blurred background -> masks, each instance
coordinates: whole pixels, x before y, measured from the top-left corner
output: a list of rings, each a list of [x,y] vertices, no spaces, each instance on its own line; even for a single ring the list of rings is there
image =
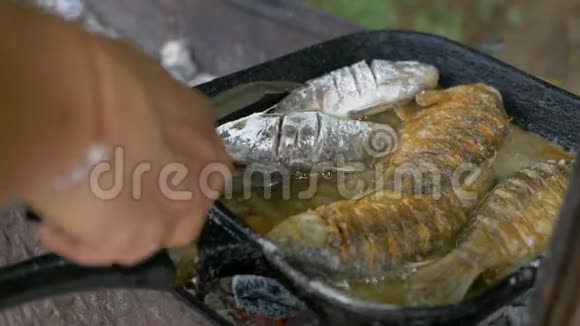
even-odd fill
[[[471,46],[494,53],[501,58],[541,77],[580,94],[580,0],[435,0],[431,1],[409,0],[303,0],[306,5],[353,22],[370,29],[408,29],[438,34]]]
[[[82,20],[89,28],[132,40],[154,55],[170,54],[177,58],[179,47],[163,48],[172,40],[180,40],[188,52],[194,67],[180,70],[182,77],[193,85],[240,70],[317,43],[362,29],[404,29],[421,31],[441,35],[491,54],[506,62],[575,93],[580,94],[580,0],[267,0],[160,0],[152,1],[130,0],[21,0],[35,3],[71,19]]]
[[[305,4],[333,15],[341,17],[371,29],[409,29],[439,34],[460,42],[465,42],[475,44],[487,37],[495,37],[496,31],[509,27],[516,27],[524,24],[524,2],[530,1],[506,1],[484,0],[459,1],[447,0],[426,1],[392,0],[364,0],[360,1],[338,0],[304,0]]]

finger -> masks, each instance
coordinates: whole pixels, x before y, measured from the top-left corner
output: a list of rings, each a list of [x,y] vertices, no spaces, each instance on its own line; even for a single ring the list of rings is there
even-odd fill
[[[164,236],[158,231],[152,230],[148,235],[141,233],[143,232],[135,233],[125,244],[125,245],[119,248],[117,256],[115,258],[115,262],[124,266],[132,266],[141,263],[152,256],[162,248],[162,243]],[[156,223],[149,227],[151,229],[155,228]]]
[[[163,235],[162,246],[171,247],[187,245],[193,240],[198,233],[196,230],[200,227],[200,220],[202,224],[209,207],[208,200],[204,200],[200,193],[199,187],[196,183],[198,176],[204,164],[198,160],[194,160],[189,157],[184,157],[183,149],[177,154],[172,154],[172,162],[183,162],[179,172],[165,178],[160,178],[159,193],[157,197],[159,199],[158,206],[161,212],[159,217],[164,218],[167,232]],[[202,157],[206,153],[197,153]]]
[[[151,244],[151,245],[132,250],[124,253],[122,256],[115,258],[115,263],[124,266],[129,267],[137,265],[152,257],[155,253],[159,251],[160,247],[156,244]]]
[[[178,223],[175,226],[172,233],[167,237],[164,243],[166,247],[177,247],[186,246],[192,243],[198,239],[206,219],[205,215],[191,215],[184,217],[180,218]]]
[[[176,247],[188,245],[197,239],[205,222],[209,210],[213,204],[213,200],[207,197],[208,190],[204,189],[200,189],[200,185],[195,183],[200,179],[194,173],[187,181],[188,184],[187,188],[190,189],[191,199],[187,200],[168,200],[162,205],[167,215],[171,216],[175,223],[170,226],[169,232],[165,238],[164,245],[168,247]],[[207,184],[219,183],[219,180],[210,180]],[[199,171],[202,169],[194,166],[191,171]],[[219,186],[213,185],[217,190]]]
[[[116,251],[115,262],[121,265],[128,266],[135,265],[145,260],[153,255],[162,248],[164,239],[173,228],[175,221],[167,215],[162,213],[158,206],[153,205],[148,207],[150,214],[130,218],[136,222],[128,224],[122,231],[113,231],[109,236],[112,248]]]
[[[88,266],[104,266],[113,265],[115,258],[115,254],[111,252],[100,250],[77,240],[61,231],[48,225],[42,225],[38,231],[41,242],[50,250],[78,264]]]
[[[44,245],[50,250],[76,263],[84,266],[95,267],[110,266],[116,264],[126,266],[132,266],[137,264],[150,257],[157,250],[159,246],[153,246],[144,250],[125,250],[121,248],[112,249],[111,247],[95,247],[78,241],[60,231],[50,227],[44,227],[39,230],[41,239]]]

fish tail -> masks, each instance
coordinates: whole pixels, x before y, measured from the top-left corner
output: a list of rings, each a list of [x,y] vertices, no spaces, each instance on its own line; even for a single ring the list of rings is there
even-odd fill
[[[408,278],[408,300],[411,305],[420,306],[435,306],[453,304],[459,303],[464,297],[477,277],[479,276],[480,270],[473,258],[471,260],[467,257],[462,256],[462,252],[454,251],[443,258],[423,268]]]

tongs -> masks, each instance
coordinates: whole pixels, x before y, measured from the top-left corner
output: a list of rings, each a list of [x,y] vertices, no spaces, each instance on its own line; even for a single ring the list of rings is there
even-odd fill
[[[0,268],[0,309],[5,309],[17,305],[32,301],[62,294],[100,289],[121,288],[164,290],[181,289],[189,276],[194,275],[196,270],[195,245],[179,248],[163,249],[145,261],[133,267],[114,266],[98,268],[91,268],[79,266],[56,254],[48,254],[34,257],[16,264]],[[250,107],[257,112],[268,109],[272,102],[271,95],[280,98],[301,84],[289,82],[255,82],[235,87],[230,90],[213,97],[217,119],[221,120],[235,114],[238,110]],[[32,211],[28,209],[27,214],[28,220],[40,223],[42,219]],[[218,206],[211,209],[210,214],[222,214]]]

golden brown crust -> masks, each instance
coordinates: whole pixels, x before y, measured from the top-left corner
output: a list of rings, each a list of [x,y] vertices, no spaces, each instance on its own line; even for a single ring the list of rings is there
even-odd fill
[[[489,86],[481,84],[459,86],[439,91],[429,91],[430,100],[425,102],[431,105],[420,112],[412,119],[405,123],[400,132],[400,140],[396,151],[390,158],[390,165],[386,172],[386,180],[392,182],[402,174],[415,175],[421,171],[430,176],[436,173],[441,176],[442,188],[449,189],[451,178],[457,169],[466,164],[472,164],[479,165],[492,159],[509,131],[509,120],[502,106],[501,98]],[[423,183],[422,192],[430,191],[434,188],[427,179]],[[409,192],[418,190],[411,188],[411,183],[405,182],[402,191]]]
[[[454,243],[454,236],[464,224],[467,218],[456,195],[444,194],[438,200],[430,196],[420,197],[392,192],[387,190],[370,195],[355,202],[351,201],[336,202],[289,218],[273,229],[269,237],[286,249],[292,246],[303,246],[323,250],[340,260],[339,271],[356,276],[367,276],[381,274],[390,269],[401,268],[410,263],[417,262],[427,256],[442,253]],[[325,237],[321,235],[319,241],[311,241],[301,238],[302,233],[295,230],[310,228],[311,216],[316,216],[319,222],[324,224]]]
[[[462,233],[458,240],[459,246],[447,255],[411,275],[408,281],[408,300],[411,304],[432,306],[458,303],[464,298],[476,279],[481,278],[490,283],[494,283],[505,277],[517,268],[540,255],[546,246],[551,235],[572,169],[572,162],[546,161],[522,170],[502,182],[485,198],[480,207],[471,217],[471,223]]]
[[[406,171],[411,173],[435,171],[441,173],[442,193],[424,192],[422,196],[416,195],[405,184],[403,189],[392,188],[371,194],[357,200],[348,200],[337,202],[291,217],[273,229],[269,236],[287,252],[317,265],[333,265],[334,271],[357,277],[384,275],[386,271],[393,271],[432,256],[444,255],[455,243],[457,233],[464,228],[469,210],[459,196],[450,190],[450,179],[455,170],[465,164],[483,165],[494,159],[495,153],[509,131],[509,120],[503,109],[499,93],[486,85],[476,84],[455,87],[444,91],[430,91],[418,101],[433,104],[404,124],[400,133],[400,142],[395,153],[391,157],[387,176]],[[490,190],[491,186],[478,188],[478,196],[482,196]],[[422,191],[434,181],[425,180],[422,184]]]
[[[481,254],[484,249],[496,254],[486,255],[486,259],[481,268],[499,271],[508,268],[513,264],[517,265],[525,261],[538,256],[546,245],[555,223],[566,188],[571,169],[570,162],[553,162],[541,162],[530,168],[522,170],[496,187],[483,202],[480,209],[475,216],[471,225],[465,233],[465,246],[467,251]]]

